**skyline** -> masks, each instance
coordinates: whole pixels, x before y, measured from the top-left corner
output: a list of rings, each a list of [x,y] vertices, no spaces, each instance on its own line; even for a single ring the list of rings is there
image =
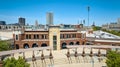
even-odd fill
[[[90,13],[89,22],[90,26],[94,21],[95,23],[95,24],[100,26],[100,25],[112,22],[116,22],[119,17],[120,19],[120,13],[119,0],[24,0],[0,0],[0,20],[2,21],[6,21],[7,25],[9,23],[17,23],[19,17],[23,17],[26,18],[26,23],[33,24],[35,23],[35,20],[38,20],[39,24],[46,24],[46,13],[49,12],[53,12],[54,14],[54,24],[62,24],[60,23],[67,24],[77,24],[79,19],[80,24],[82,22],[80,21],[86,19],[85,25],[88,25],[88,20],[87,22],[88,16],[87,7],[90,6]]]

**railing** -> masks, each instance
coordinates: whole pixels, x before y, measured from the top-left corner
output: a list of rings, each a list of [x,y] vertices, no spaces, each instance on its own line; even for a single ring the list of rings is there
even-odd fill
[[[67,45],[66,47],[70,49],[73,48],[81,48],[79,47],[84,48],[106,48],[104,49],[109,48],[111,49],[114,48],[120,49],[120,46],[114,46],[102,45],[97,46],[99,45]]]
[[[0,56],[7,55],[11,54],[24,52],[29,51],[34,51],[41,50],[52,49],[52,47],[35,47],[35,48],[23,49],[14,50],[4,51],[0,52]]]

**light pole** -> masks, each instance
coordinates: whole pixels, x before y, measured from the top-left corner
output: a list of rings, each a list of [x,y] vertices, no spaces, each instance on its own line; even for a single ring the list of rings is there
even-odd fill
[[[88,5],[87,9],[88,13],[88,29],[89,27],[89,17],[90,7]]]

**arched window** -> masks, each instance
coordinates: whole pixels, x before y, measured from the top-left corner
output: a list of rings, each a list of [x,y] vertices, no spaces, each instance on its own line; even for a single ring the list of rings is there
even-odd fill
[[[35,43],[32,45],[32,48],[37,47],[39,46]]]
[[[76,45],[80,45],[79,40],[78,42],[77,40]]]
[[[47,45],[48,44],[44,43],[40,46],[43,47],[47,47]]]
[[[18,40],[18,35],[16,35],[16,40]]]
[[[74,43],[72,42],[70,42],[69,45],[74,45]]]
[[[24,45],[25,50],[26,49],[30,47],[29,46],[26,42]]]

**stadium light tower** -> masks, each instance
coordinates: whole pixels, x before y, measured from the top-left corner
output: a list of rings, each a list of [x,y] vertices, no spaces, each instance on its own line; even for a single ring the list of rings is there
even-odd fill
[[[89,17],[90,7],[88,5],[87,9],[88,13],[88,28],[89,26]]]

